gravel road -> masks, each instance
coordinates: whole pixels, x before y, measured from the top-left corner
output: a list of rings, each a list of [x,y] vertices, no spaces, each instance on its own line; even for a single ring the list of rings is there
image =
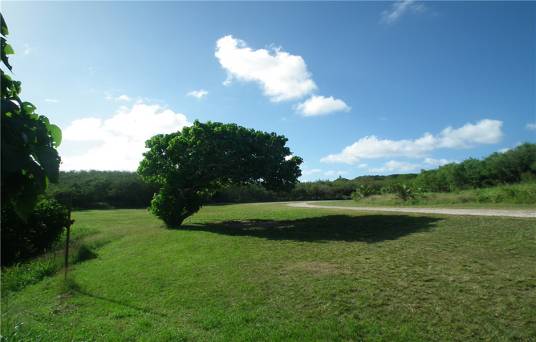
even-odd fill
[[[334,209],[339,209],[361,211],[376,211],[397,212],[416,213],[433,214],[456,215],[482,216],[509,217],[536,218],[536,211],[532,210],[510,210],[488,209],[464,209],[444,208],[398,207],[354,207],[313,204],[309,202],[288,202],[287,205],[292,207],[307,208]]]

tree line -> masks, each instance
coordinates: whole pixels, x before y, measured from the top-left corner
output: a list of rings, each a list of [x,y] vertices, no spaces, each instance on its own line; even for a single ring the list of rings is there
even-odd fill
[[[363,191],[366,195],[386,193],[396,193],[402,185],[424,192],[449,192],[467,189],[488,187],[497,185],[518,183],[524,181],[536,181],[536,144],[526,143],[504,153],[494,153],[483,159],[470,158],[459,163],[451,163],[432,170],[424,170],[417,174],[405,174],[360,176],[353,179],[339,178],[333,181],[321,180],[313,182],[299,182],[291,191],[274,191],[257,184],[226,186],[214,192],[208,202],[215,203],[236,203],[299,200],[324,200],[349,199],[356,190]],[[157,190],[155,186],[147,185],[135,172],[103,171],[72,171],[60,173],[60,183],[51,185],[48,190],[48,195],[62,202],[69,200],[74,208],[83,209],[112,208],[144,208],[149,206],[153,195]]]

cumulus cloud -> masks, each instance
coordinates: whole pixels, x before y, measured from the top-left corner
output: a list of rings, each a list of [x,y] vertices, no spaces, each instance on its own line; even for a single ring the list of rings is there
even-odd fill
[[[274,102],[297,99],[309,94],[317,88],[314,82],[303,58],[298,55],[293,55],[280,49],[274,49],[270,51],[266,49],[260,49],[254,50],[246,45],[247,43],[230,35],[227,35],[217,40],[215,55],[222,67],[227,71],[228,75],[226,82],[228,84],[234,79],[256,82],[262,87],[264,94]]]
[[[527,123],[526,125],[526,129],[534,131],[536,130],[536,122],[532,123]]]
[[[194,98],[201,99],[207,96],[208,95],[208,91],[201,89],[197,90],[194,90],[187,93],[187,96],[196,97]]]
[[[67,150],[73,150],[74,145],[82,143],[87,147],[83,152],[74,154],[66,151],[62,153],[62,170],[69,170],[135,170],[142,158],[142,154],[145,150],[145,140],[157,134],[175,132],[190,124],[185,115],[155,104],[147,104],[139,102],[130,107],[123,106],[110,117],[105,119],[90,117],[75,120],[63,130],[64,142],[61,148]],[[75,151],[81,151],[77,147]]]
[[[349,111],[350,107],[343,101],[335,98],[331,96],[330,97],[318,96],[314,95],[305,101],[297,105],[296,109],[304,116],[316,116],[325,115],[333,112],[342,111]]]
[[[341,163],[354,164],[358,162],[362,159],[367,159],[400,156],[409,157],[421,157],[430,152],[436,149],[443,148],[469,148],[481,144],[491,144],[499,142],[503,136],[502,129],[502,121],[489,119],[485,119],[474,124],[468,123],[459,128],[448,127],[443,130],[436,136],[426,132],[422,137],[412,140],[398,140],[380,139],[375,136],[367,136],[346,147],[339,153],[326,156],[321,159],[322,162],[336,162]]]
[[[425,8],[422,3],[418,3],[414,0],[400,0],[393,3],[389,9],[382,12],[381,22],[388,24],[392,24],[399,20],[402,16],[410,12],[422,12]]]

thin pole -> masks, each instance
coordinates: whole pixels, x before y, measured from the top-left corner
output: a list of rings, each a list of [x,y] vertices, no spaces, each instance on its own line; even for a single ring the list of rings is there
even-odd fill
[[[70,234],[70,227],[73,222],[74,222],[71,218],[71,211],[70,208],[68,213],[69,219],[69,223],[67,224],[66,231],[65,253],[64,266],[64,277],[65,281],[67,279],[68,265],[69,252]]]

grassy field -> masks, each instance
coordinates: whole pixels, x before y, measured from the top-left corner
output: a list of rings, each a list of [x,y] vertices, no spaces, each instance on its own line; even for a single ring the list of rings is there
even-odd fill
[[[60,272],[6,294],[3,276],[2,313],[2,334],[9,340],[75,341],[98,340],[213,340],[218,341],[241,340],[261,341],[288,340],[352,340],[419,341],[518,340],[533,341],[536,337],[536,219],[462,217],[365,213],[330,210],[293,208],[278,204],[246,204],[205,207],[179,230],[170,230],[144,210],[76,211],[74,228],[79,240],[91,247],[95,255],[81,259],[73,267],[66,284]]]

